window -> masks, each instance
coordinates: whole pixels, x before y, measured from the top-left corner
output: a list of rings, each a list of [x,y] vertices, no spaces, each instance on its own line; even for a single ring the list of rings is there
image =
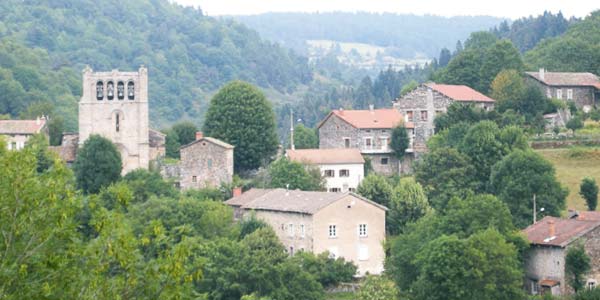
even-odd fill
[[[349,175],[350,173],[348,169],[343,169],[339,170],[339,177],[348,177],[351,175]]]
[[[587,283],[586,285],[588,289],[592,289],[596,288],[597,284],[597,281],[593,279],[588,279]]]
[[[562,99],[562,89],[557,89],[556,93],[556,97],[559,99]]]
[[[372,142],[372,138],[365,138],[365,149],[372,149],[373,144]]]
[[[571,89],[567,89],[567,98],[568,100],[572,100],[573,98],[573,90]]]
[[[102,81],[98,81],[96,84],[96,92],[97,96],[96,96],[98,101],[103,100],[104,96],[104,88],[103,83]]]
[[[197,176],[192,176],[192,182],[197,182]]]
[[[119,100],[123,100],[124,98],[125,93],[124,88],[124,83],[121,81],[119,81],[117,85],[117,97]]]
[[[552,95],[551,88],[547,88],[546,90],[546,94],[547,98],[552,98]]]
[[[381,150],[386,150],[388,149],[389,141],[388,137],[382,137],[380,138],[381,144]]]
[[[359,248],[359,252],[358,259],[361,261],[365,261],[369,259],[369,255],[368,246],[366,245],[360,245]]]
[[[532,280],[531,283],[531,293],[532,295],[536,295],[539,294],[538,282],[534,280]]]
[[[293,256],[294,254],[294,247],[292,246],[290,246],[290,248],[289,252],[290,256]]]
[[[116,132],[119,132],[120,128],[120,115],[118,112],[115,116],[115,126]]]
[[[367,224],[359,224],[358,230],[359,232],[359,237],[367,237]]]
[[[127,89],[128,99],[130,100],[134,100],[135,95],[134,92],[134,83],[130,81],[127,85]]]
[[[114,98],[114,85],[112,81],[109,81],[107,84],[107,99],[109,100],[113,100]]]
[[[301,224],[299,225],[300,237],[304,238],[302,237],[305,237],[305,226],[304,224]]]
[[[337,236],[337,229],[336,225],[329,225],[329,238],[336,238]]]
[[[17,143],[15,142],[11,142],[11,146],[10,149],[15,150],[17,150]]]
[[[293,237],[294,235],[294,224],[290,223],[289,225],[288,223],[287,230],[288,236]]]
[[[348,188],[349,192],[354,192],[357,190],[354,188],[349,188],[349,190]]]
[[[333,170],[328,169],[324,171],[324,177],[335,177],[335,171]]]
[[[381,165],[387,165],[389,161],[390,160],[386,157],[382,158],[381,159]]]
[[[346,148],[350,148],[350,138],[344,138],[344,147]]]
[[[427,121],[427,111],[421,111],[421,121]]]
[[[406,111],[406,121],[408,122],[412,122],[413,120],[413,111]]]
[[[212,159],[208,159],[207,162],[207,166],[210,170],[212,167],[212,163],[213,165]]]
[[[331,188],[330,187],[329,192],[335,192],[336,193],[341,191],[340,188]]]

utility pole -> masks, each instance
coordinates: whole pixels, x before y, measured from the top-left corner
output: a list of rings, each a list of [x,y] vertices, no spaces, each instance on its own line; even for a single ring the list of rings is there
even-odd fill
[[[290,109],[290,146],[291,144],[290,148],[291,150],[295,150],[294,139],[294,124],[293,109]]]
[[[536,194],[534,194],[533,197],[533,224],[536,224],[537,220],[537,216],[536,201]]]

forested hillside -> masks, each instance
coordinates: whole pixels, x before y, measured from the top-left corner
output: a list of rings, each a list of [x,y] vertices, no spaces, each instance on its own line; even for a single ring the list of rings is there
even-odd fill
[[[472,31],[487,30],[500,23],[502,19],[488,16],[464,17],[453,17],[449,18],[429,15],[422,16],[412,15],[402,15],[387,13],[381,14],[361,12],[355,13],[332,12],[330,13],[268,13],[250,16],[236,16],[235,19],[258,31],[264,38],[278,42],[297,51],[306,51],[305,40],[330,40],[344,42],[364,43],[386,47],[391,47],[390,51],[394,51],[397,57],[413,58],[416,53],[422,53],[429,57],[436,57],[442,47],[453,47],[457,40],[465,40]]]
[[[234,22],[217,20],[203,15],[201,10],[182,7],[164,0],[108,0],[100,2],[88,0],[27,1],[5,0],[0,3],[0,40],[2,48],[15,47],[23,50],[3,52],[12,58],[2,59],[2,77],[14,79],[3,83],[12,85],[11,90],[20,95],[17,101],[4,91],[0,93],[0,114],[19,115],[29,102],[38,102],[31,95],[23,94],[29,92],[27,78],[19,77],[21,73],[16,52],[41,53],[34,56],[37,61],[29,60],[26,66],[53,90],[60,90],[67,86],[66,91],[47,92],[43,101],[61,102],[63,93],[71,100],[68,105],[73,105],[72,97],[78,98],[80,84],[72,81],[86,64],[97,70],[136,70],[143,63],[149,68],[150,82],[151,119],[155,127],[184,118],[192,118],[199,123],[207,106],[208,95],[224,83],[234,79],[242,79],[265,88],[272,88],[283,92],[292,91],[297,85],[311,81],[312,75],[305,59],[269,42],[262,41],[256,32]],[[63,110],[72,112],[64,117],[75,121],[74,107]],[[59,74],[77,74],[61,81]],[[33,85],[32,89],[42,91],[48,89]]]

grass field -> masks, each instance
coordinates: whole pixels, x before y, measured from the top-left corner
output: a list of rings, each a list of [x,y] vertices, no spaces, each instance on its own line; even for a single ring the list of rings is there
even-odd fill
[[[593,177],[600,185],[600,148],[584,147],[576,147],[565,149],[547,149],[535,150],[552,163],[555,167],[558,180],[565,186],[569,188],[569,194],[567,200],[567,208],[574,208],[580,210],[587,210],[585,202],[578,193],[580,184],[582,179],[587,176]]]

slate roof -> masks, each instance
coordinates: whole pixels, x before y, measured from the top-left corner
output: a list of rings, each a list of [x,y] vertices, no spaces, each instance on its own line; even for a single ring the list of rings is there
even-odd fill
[[[365,162],[359,150],[352,148],[343,148],[341,149],[307,149],[287,150],[287,156],[290,160],[303,163],[314,164],[362,164]]]
[[[540,72],[526,72],[526,74],[543,83],[550,86],[591,86],[600,89],[600,79],[595,74],[589,73],[565,72],[552,72],[544,71],[544,79],[540,78]]]
[[[181,146],[180,149],[182,149],[193,145],[201,141],[207,141],[223,148],[229,149],[233,149],[235,147],[234,146],[227,143],[218,139],[210,137],[203,137],[201,138],[196,140],[188,144]]]
[[[323,208],[349,195],[361,200],[365,201],[383,210],[387,210],[387,208],[381,205],[353,193],[336,193],[311,191],[289,190],[278,188],[280,189],[271,189],[261,190],[251,189],[240,196],[229,199],[225,203],[232,206],[239,206],[244,209],[257,210],[262,210],[310,214],[314,214]]]
[[[467,102],[495,102],[495,100],[467,86],[463,85],[453,85],[430,83],[425,83],[425,87],[426,86],[456,101]]]
[[[64,162],[71,163],[75,161],[77,153],[77,146],[69,145],[63,145],[61,146],[49,146],[48,149],[49,150],[56,153]]]
[[[549,216],[547,216],[535,224],[531,225],[522,231],[527,237],[531,244],[547,246],[565,247],[578,238],[592,230],[600,226],[600,220],[563,219]],[[554,222],[554,235],[551,235],[550,229],[551,227],[550,222]]]
[[[46,119],[40,119],[38,120],[0,120],[0,134],[19,134],[32,135],[38,133],[43,129],[46,124]]]
[[[333,115],[335,115],[356,128],[363,129],[390,129],[404,122],[404,119],[401,113],[395,109],[374,109],[372,110],[334,110],[319,124],[317,128],[321,127],[325,122],[328,119]],[[405,123],[405,128],[414,128],[414,124],[409,122]]]

